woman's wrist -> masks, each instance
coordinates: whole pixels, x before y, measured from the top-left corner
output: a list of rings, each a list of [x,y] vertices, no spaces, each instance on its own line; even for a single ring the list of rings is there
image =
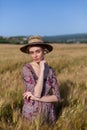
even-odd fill
[[[35,98],[40,98],[40,96],[35,95],[34,94]]]
[[[39,101],[40,101],[41,97],[34,96],[34,100]]]

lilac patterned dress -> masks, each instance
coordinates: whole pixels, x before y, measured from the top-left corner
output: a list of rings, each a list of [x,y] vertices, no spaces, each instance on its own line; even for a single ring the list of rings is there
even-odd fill
[[[53,123],[54,122],[56,121],[56,117],[55,113],[54,104],[53,102],[49,103],[50,102],[44,102],[29,100],[29,101],[26,99],[24,99],[24,103],[22,111],[23,117],[27,119],[31,120],[35,119],[38,115],[42,115],[45,122],[49,122],[48,121]],[[58,87],[58,85],[55,73],[52,67],[50,67],[46,64],[45,63],[44,79],[43,89],[41,97],[42,96],[47,96],[52,94],[56,95],[56,97],[58,98],[58,102],[60,99],[60,95]],[[33,95],[34,91],[34,88],[36,83],[38,79],[38,78],[35,73],[31,65],[29,64],[25,64],[23,67],[23,77],[25,89],[25,93],[26,91],[30,91]]]

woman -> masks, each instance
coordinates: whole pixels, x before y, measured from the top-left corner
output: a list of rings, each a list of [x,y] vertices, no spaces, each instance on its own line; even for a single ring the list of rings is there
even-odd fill
[[[53,49],[53,47],[51,45],[47,44],[45,44],[40,36],[31,36],[29,39],[29,44],[22,47],[20,49],[22,52],[30,54],[30,55],[32,58],[32,62],[30,63],[25,64],[23,67],[23,77],[25,89],[25,91],[23,95],[24,101],[23,109],[22,111],[23,115],[26,119],[33,120],[37,118],[38,116],[41,117],[42,117],[43,121],[46,122],[54,123],[56,120],[56,118],[54,106],[54,102],[56,102],[60,101],[60,95],[58,87],[58,85],[55,73],[52,67],[49,66],[46,61],[44,55],[52,51]]]

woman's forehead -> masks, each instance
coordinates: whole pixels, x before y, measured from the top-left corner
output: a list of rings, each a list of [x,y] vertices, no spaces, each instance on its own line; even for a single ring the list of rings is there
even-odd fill
[[[34,47],[30,47],[29,50],[30,51],[41,50],[42,48],[41,47],[33,46]]]

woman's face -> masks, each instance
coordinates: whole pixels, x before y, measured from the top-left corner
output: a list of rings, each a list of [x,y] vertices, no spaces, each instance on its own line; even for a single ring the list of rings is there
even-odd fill
[[[34,62],[35,61],[37,63],[38,63],[42,60],[44,59],[44,50],[40,47],[30,47],[29,49],[29,53],[31,56]]]

